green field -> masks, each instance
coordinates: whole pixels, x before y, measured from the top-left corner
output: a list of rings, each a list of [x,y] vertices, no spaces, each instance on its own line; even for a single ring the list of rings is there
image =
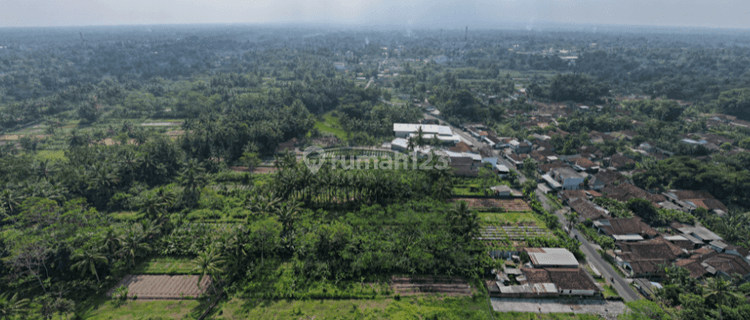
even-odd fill
[[[486,300],[481,298],[474,301],[470,298],[452,298],[436,296],[423,296],[421,297],[403,297],[399,301],[392,299],[348,300],[297,300],[249,301],[237,299],[233,299],[222,306],[221,315],[213,311],[214,319],[488,319],[490,315]]]
[[[63,150],[41,150],[36,153],[36,158],[40,160],[65,160],[66,158]]]
[[[472,298],[468,297],[456,298],[433,295],[432,296],[404,297],[399,300],[391,299],[349,300],[247,300],[235,298],[217,307],[208,318],[215,319],[350,319],[490,319],[533,319],[550,320],[557,319],[562,320],[571,319],[600,319],[595,315],[565,313],[555,314],[544,314],[513,312],[507,313],[491,312],[486,299],[482,297]]]
[[[130,221],[131,222],[137,221],[143,214],[143,213],[135,211],[124,211],[122,212],[114,212],[109,214],[114,220],[126,222]]]
[[[140,263],[132,273],[137,274],[190,274],[194,273],[195,264],[191,263],[192,259],[184,257],[152,257]]]
[[[323,115],[325,121],[316,120],[315,124],[315,128],[322,132],[325,132],[333,134],[337,137],[342,140],[346,140],[347,134],[341,127],[337,118],[328,113]]]
[[[186,318],[191,319],[195,319],[205,310],[205,306],[196,300],[168,300],[146,301],[127,301],[120,305],[113,301],[103,301],[104,298],[100,298],[99,305],[92,307],[92,310],[84,314],[83,319],[105,319],[110,320],[149,319],[181,319]]]

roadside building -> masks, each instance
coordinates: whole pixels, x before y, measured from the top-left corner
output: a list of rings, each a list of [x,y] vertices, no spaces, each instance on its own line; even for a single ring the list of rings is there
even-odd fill
[[[566,249],[562,248],[525,248],[524,251],[528,254],[531,264],[536,268],[578,268],[579,264],[574,255]]]

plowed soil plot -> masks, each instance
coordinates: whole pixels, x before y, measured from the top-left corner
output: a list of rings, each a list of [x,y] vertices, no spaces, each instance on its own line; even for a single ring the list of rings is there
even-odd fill
[[[502,208],[510,212],[520,212],[531,211],[531,208],[523,200],[519,199],[503,199],[481,198],[454,198],[451,202],[466,201],[470,208]]]
[[[395,292],[401,295],[410,295],[426,293],[440,293],[455,296],[469,296],[472,294],[471,287],[464,280],[459,278],[439,277],[392,277],[391,282],[391,286]]]
[[[211,279],[207,276],[202,279],[199,288],[198,283],[198,276],[182,275],[171,276],[169,275],[127,275],[113,288],[107,292],[107,296],[111,296],[115,289],[121,286],[126,286],[128,289],[128,298],[132,298],[136,296],[140,299],[171,299],[194,298],[205,292],[209,289]]]
[[[251,170],[248,170],[248,167],[240,166],[233,166],[229,168],[229,169],[236,172],[249,172],[253,173],[260,174],[272,173],[278,171],[278,169],[274,167],[256,167]]]

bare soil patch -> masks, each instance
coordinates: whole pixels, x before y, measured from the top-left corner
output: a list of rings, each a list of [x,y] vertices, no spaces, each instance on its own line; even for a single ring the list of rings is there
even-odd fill
[[[531,209],[526,202],[521,199],[505,199],[483,198],[455,198],[450,201],[455,202],[462,201],[466,201],[470,208],[502,208],[510,212],[520,212],[531,211]]]
[[[107,292],[108,297],[112,295],[115,289],[125,285],[128,289],[128,297],[132,299],[135,295],[140,299],[172,299],[195,298],[208,290],[211,282],[210,277],[203,277],[198,287],[198,275],[178,275],[174,276],[168,275],[127,275],[113,288]]]
[[[391,277],[391,286],[395,293],[402,295],[411,295],[429,293],[437,293],[446,294],[452,296],[470,296],[472,293],[471,286],[462,279],[454,277]]]

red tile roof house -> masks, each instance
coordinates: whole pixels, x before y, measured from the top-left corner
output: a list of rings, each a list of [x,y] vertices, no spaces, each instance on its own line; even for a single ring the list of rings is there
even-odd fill
[[[511,153],[509,154],[505,154],[505,156],[509,161],[510,162],[518,168],[521,169],[523,166],[523,159],[528,158],[528,154],[518,155],[520,154]]]
[[[618,236],[640,236],[644,238],[654,238],[660,234],[654,229],[637,217],[627,219],[606,219],[595,221],[594,226],[598,231],[599,233],[613,237]]]
[[[564,204],[568,204],[569,202],[579,198],[583,199],[587,199],[589,198],[587,194],[586,194],[584,190],[563,190],[559,191],[558,196],[562,202]]]
[[[583,157],[592,160],[599,158],[601,158],[604,154],[602,151],[597,148],[593,146],[582,146],[577,149],[577,152]]]
[[[584,221],[588,219],[595,220],[604,219],[608,217],[608,211],[583,198],[578,198],[569,202],[569,204],[572,210],[579,214],[579,221]]]
[[[581,268],[521,268],[522,271],[528,283],[532,284],[553,283],[560,295],[585,296],[592,296],[601,290],[593,279],[586,271]]]
[[[577,157],[579,158],[569,158],[568,160],[573,166],[576,170],[583,171],[591,173],[594,173],[598,172],[599,167],[593,162],[590,160],[586,158],[582,157]]]
[[[667,265],[681,256],[686,256],[687,252],[665,240],[661,239],[654,239],[654,240],[635,242],[618,242],[617,245],[622,252],[616,254],[616,261],[625,271],[629,272],[631,277],[646,277],[656,275],[660,275],[664,272],[658,266]]]
[[[538,169],[539,173],[543,174],[547,174],[551,172],[554,169],[558,168],[569,167],[569,165],[561,161],[557,160],[549,163],[540,164],[538,165]]]
[[[628,181],[627,177],[616,171],[610,170],[600,170],[589,183],[592,189],[599,190],[603,188],[608,185],[620,184]],[[592,185],[597,184],[597,181],[601,183],[601,187],[597,188]]]
[[[727,211],[727,207],[723,203],[716,199],[707,191],[683,190],[677,190],[673,189],[666,192],[662,193],[669,201],[681,207],[684,211],[689,212],[700,207],[701,207],[719,214],[723,214]]]
[[[738,274],[747,281],[750,280],[750,264],[742,258],[738,256],[724,253],[720,253],[703,261],[701,265],[705,267],[708,273],[722,278],[726,280],[731,280],[734,274]]]
[[[621,183],[617,185],[606,185],[601,191],[604,196],[610,198],[620,201],[625,202],[633,198],[641,198],[649,200],[655,205],[666,200],[666,197],[660,194],[652,194],[630,183]]]
[[[615,154],[608,158],[610,159],[605,158],[605,162],[607,162],[608,163],[610,167],[614,167],[615,169],[620,170],[630,167],[634,166],[636,162],[632,159],[628,157],[619,154]]]

